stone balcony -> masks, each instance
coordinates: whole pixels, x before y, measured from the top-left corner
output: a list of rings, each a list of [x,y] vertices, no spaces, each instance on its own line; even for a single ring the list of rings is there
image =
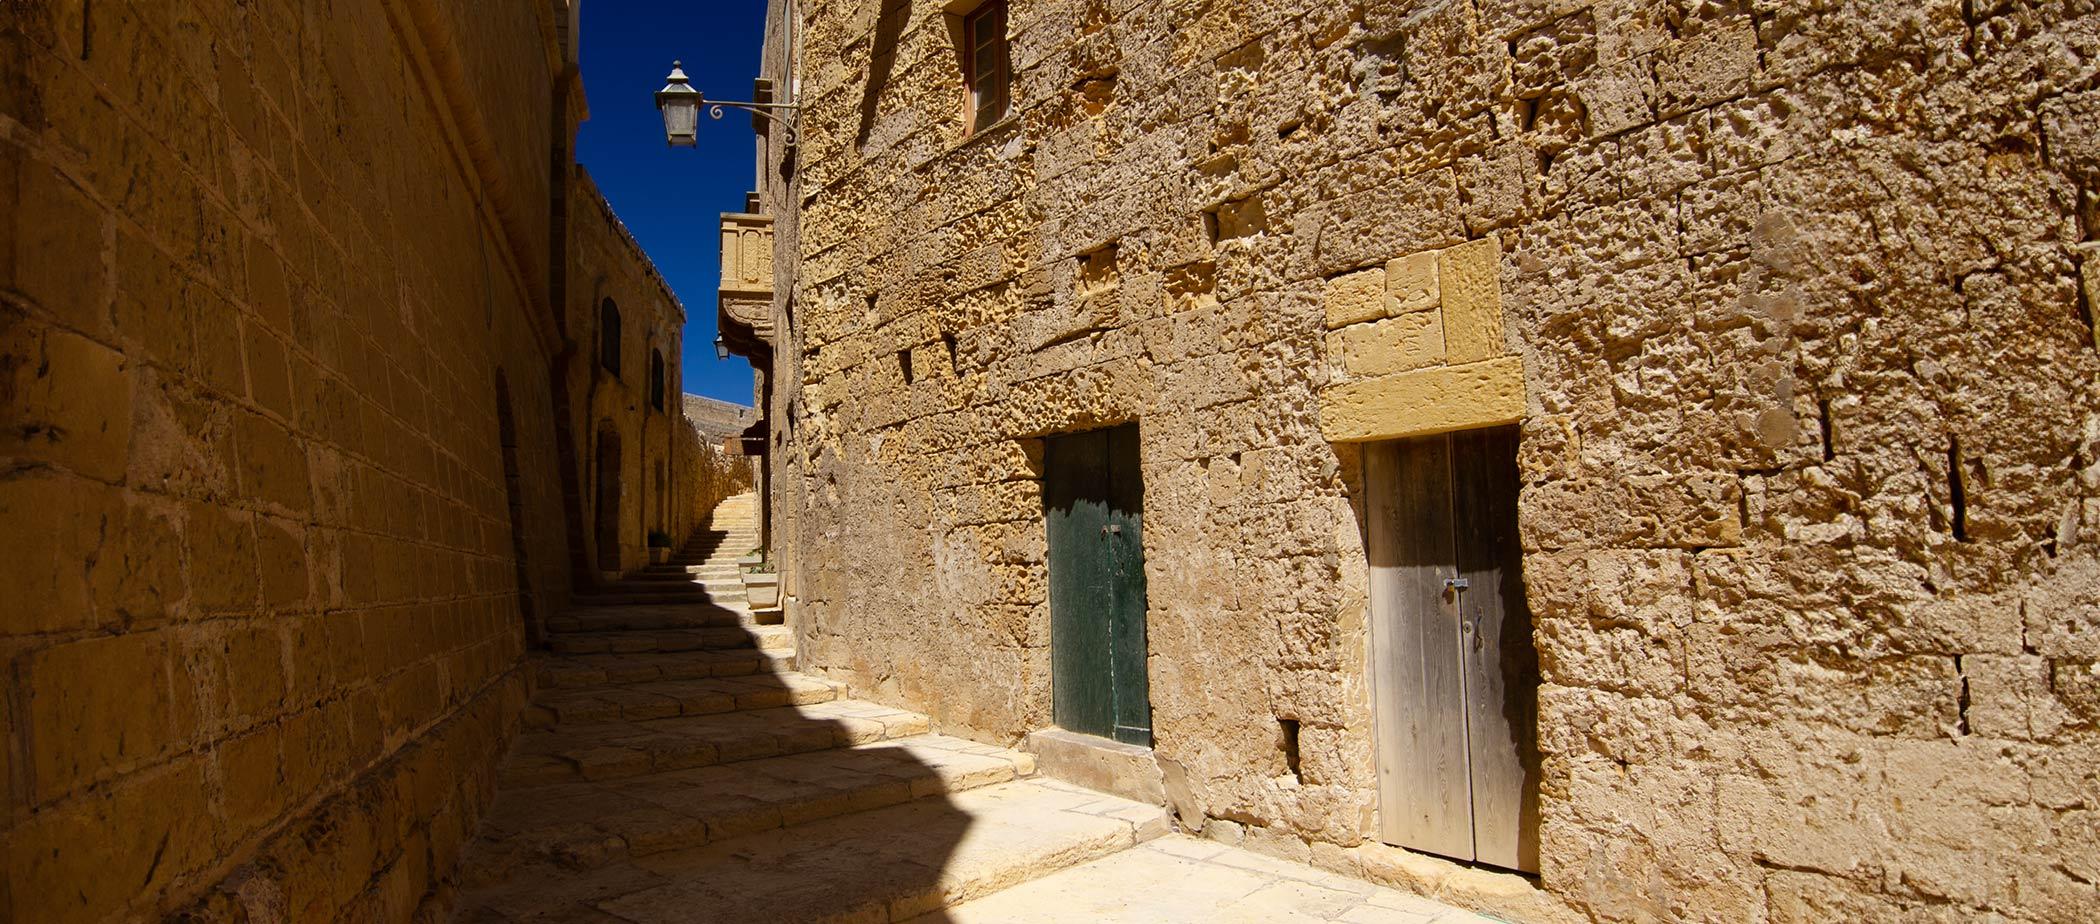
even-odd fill
[[[722,213],[721,278],[718,303],[719,325],[725,342],[734,353],[758,360],[770,351],[773,330],[772,311],[774,284],[773,218],[766,215],[750,213]]]

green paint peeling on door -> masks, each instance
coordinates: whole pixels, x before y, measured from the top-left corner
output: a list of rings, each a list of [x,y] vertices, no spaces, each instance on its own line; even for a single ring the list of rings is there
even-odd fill
[[[1152,740],[1146,669],[1146,595],[1142,539],[1142,487],[1137,424],[1108,429],[1048,438],[1044,447],[1044,493],[1050,593],[1053,719],[1062,728],[1148,747]]]

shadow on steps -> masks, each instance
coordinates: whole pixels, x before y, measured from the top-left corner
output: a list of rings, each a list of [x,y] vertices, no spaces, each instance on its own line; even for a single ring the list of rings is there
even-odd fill
[[[926,716],[847,698],[842,685],[797,673],[792,632],[785,626],[757,625],[742,607],[718,602],[704,593],[668,602],[635,592],[588,594],[549,624],[549,650],[536,655],[534,692],[523,731],[501,768],[497,792],[459,866],[456,920],[464,922],[655,922],[943,921],[945,908],[1124,848],[1166,831],[1164,811],[1035,778],[1031,755],[932,733]],[[737,534],[723,530],[701,556],[702,568],[719,568]]]

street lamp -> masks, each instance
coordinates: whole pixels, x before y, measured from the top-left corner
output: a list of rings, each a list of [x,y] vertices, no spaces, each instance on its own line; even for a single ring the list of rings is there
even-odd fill
[[[674,66],[667,78],[667,84],[655,94],[656,103],[662,115],[668,145],[675,147],[696,145],[696,131],[698,107],[703,98],[700,92],[691,87],[679,61],[674,61]]]
[[[711,119],[721,120],[725,108],[740,109],[777,125],[783,130],[785,143],[791,147],[798,141],[794,115],[800,108],[794,104],[708,100],[698,91],[692,87],[680,61],[674,61],[673,69],[667,76],[667,84],[655,94],[655,100],[663,118],[667,143],[674,147],[696,145],[697,116],[700,106],[706,105]],[[761,89],[771,86],[769,80],[760,80]]]
[[[727,360],[731,354],[730,348],[723,337],[718,334],[714,341],[714,345],[718,360]]]

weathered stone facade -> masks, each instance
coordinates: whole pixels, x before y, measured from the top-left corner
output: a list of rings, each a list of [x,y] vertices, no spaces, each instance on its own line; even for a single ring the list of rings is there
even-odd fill
[[[580,545],[588,562],[604,576],[617,577],[647,564],[652,533],[680,545],[719,501],[751,486],[714,443],[706,446],[686,418],[681,365],[685,309],[607,203],[586,171],[579,166],[569,190],[568,328],[578,348],[567,367],[575,408],[585,528]]]
[[[1183,824],[1533,920],[2085,919],[2099,903],[2100,706],[2100,364],[2093,321],[2100,170],[2100,14],[2078,3],[1819,3],[1503,0],[1367,3],[1013,0],[1011,118],[969,132],[955,17],[970,4],[774,2],[767,75],[801,107],[798,145],[771,133],[761,199],[778,233],[769,402],[774,543],[804,664],[867,697],[932,714],[940,730],[1005,744],[1051,722],[1040,436],[1136,421],[1141,433],[1154,752]],[[1535,881],[1466,870],[1372,843],[1376,816],[1359,441],[1519,421],[1523,563],[1540,662],[1541,874]]]
[[[562,357],[590,349],[593,305],[560,303],[569,234],[556,202],[593,221],[597,193],[572,177],[567,153],[580,111],[569,3],[288,3],[0,1],[0,583],[0,919],[23,922],[144,920],[188,910],[199,920],[406,920],[446,908],[448,876],[483,806],[526,695],[527,624],[567,601],[575,570],[575,452],[594,393],[561,389]],[[566,278],[629,281],[654,273],[601,211]],[[677,343],[675,304],[659,299],[635,348]],[[670,408],[648,431],[669,466],[679,422],[673,370]],[[696,497],[669,517],[690,527]]]

